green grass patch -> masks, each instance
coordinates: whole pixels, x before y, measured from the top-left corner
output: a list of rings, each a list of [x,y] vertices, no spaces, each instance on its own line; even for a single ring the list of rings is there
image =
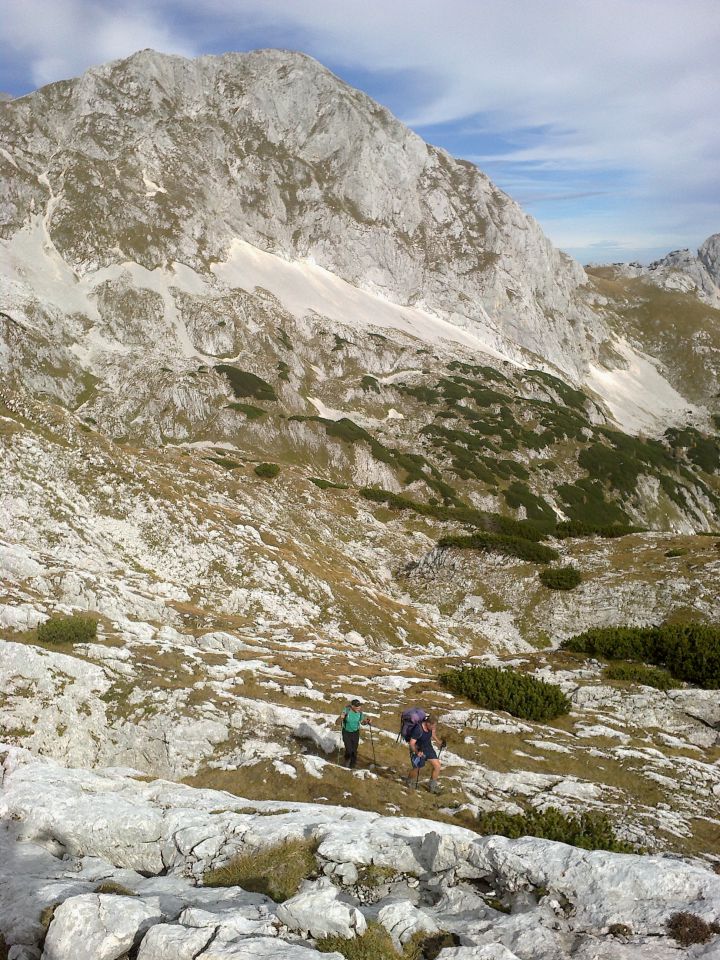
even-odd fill
[[[270,897],[276,902],[283,902],[296,894],[302,881],[315,875],[318,869],[315,855],[318,845],[315,839],[290,839],[278,844],[236,856],[224,866],[207,871],[202,878],[205,887],[240,887],[245,891],[261,893]]]
[[[551,807],[542,811],[532,810],[524,814],[510,814],[502,812],[488,812],[479,814],[477,828],[483,835],[499,835],[514,839],[526,836],[538,837],[590,850],[598,849],[621,853],[635,853],[640,852],[634,846],[617,838],[613,831],[610,820],[606,815],[592,812],[585,812],[575,815],[566,815],[556,808]]]
[[[561,567],[549,568],[541,570],[539,576],[542,583],[545,587],[554,590],[568,591],[573,589],[579,585],[582,581],[582,575],[574,566],[565,566]]]
[[[639,684],[662,690],[677,689],[683,685],[672,677],[667,670],[661,668],[633,662],[619,661],[606,667],[603,672],[604,679]]]
[[[264,401],[277,401],[277,396],[273,387],[263,379],[252,373],[228,364],[220,364],[215,366],[215,370],[225,375],[229,382],[234,395],[239,398],[251,397]]]
[[[257,465],[254,469],[254,473],[259,477],[267,479],[273,479],[277,477],[281,470],[280,466],[275,463],[268,463],[264,462]]]
[[[37,638],[39,642],[54,645],[61,645],[90,642],[96,638],[98,623],[97,619],[88,616],[75,614],[70,616],[53,616],[37,627]]]
[[[676,678],[710,689],[720,689],[720,628],[696,622],[681,624],[668,624],[652,627],[617,627],[595,628],[565,640],[560,646],[564,649],[613,660],[629,660],[665,668]]]
[[[438,678],[441,684],[454,693],[465,697],[484,709],[508,712],[515,717],[540,722],[544,722],[569,712],[571,703],[559,687],[528,675],[492,667],[466,666],[441,673]]]

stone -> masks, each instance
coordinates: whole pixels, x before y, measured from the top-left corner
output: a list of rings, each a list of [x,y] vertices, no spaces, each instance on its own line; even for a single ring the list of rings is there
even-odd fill
[[[43,960],[118,960],[138,941],[147,928],[162,918],[158,903],[148,903],[136,898],[114,895],[87,894],[67,899],[56,908],[44,945]]]
[[[277,907],[277,918],[291,930],[317,938],[332,935],[337,935],[349,939],[365,932],[367,924],[363,914],[355,907],[341,900],[338,889],[327,879],[321,879],[308,885],[296,895]]]
[[[378,912],[378,920],[390,934],[398,950],[403,945],[415,934],[421,932],[433,933],[438,932],[439,928],[435,921],[422,910],[413,905],[410,901],[398,901],[382,907]]]

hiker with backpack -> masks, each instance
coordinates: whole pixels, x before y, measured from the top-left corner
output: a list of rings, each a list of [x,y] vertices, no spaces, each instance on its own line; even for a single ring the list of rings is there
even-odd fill
[[[356,767],[361,725],[371,725],[370,719],[365,717],[361,710],[362,702],[354,698],[344,709],[339,719],[341,723],[342,737],[345,750],[344,761],[350,769]]]
[[[419,778],[419,770],[428,762],[431,767],[431,778],[427,788],[434,793],[439,791],[438,779],[441,767],[440,759],[434,748],[434,744],[440,746],[442,751],[446,744],[444,740],[439,740],[436,736],[436,720],[420,708],[411,708],[401,713],[401,735],[408,744],[410,753],[411,773],[407,779],[409,784],[415,779],[416,785]]]

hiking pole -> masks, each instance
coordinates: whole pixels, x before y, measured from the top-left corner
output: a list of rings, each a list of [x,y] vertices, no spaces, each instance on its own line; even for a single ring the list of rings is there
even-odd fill
[[[370,721],[368,725],[369,727],[370,740],[371,744],[373,757],[373,766],[377,766],[375,749],[372,728],[372,724]]]

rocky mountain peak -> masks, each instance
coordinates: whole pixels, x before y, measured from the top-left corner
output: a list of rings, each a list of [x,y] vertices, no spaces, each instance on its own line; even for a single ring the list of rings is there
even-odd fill
[[[52,85],[9,106],[0,129],[13,163],[3,160],[9,179],[4,192],[8,238],[40,210],[51,242],[78,275],[128,259],[151,269],[178,261],[203,271],[225,258],[237,237],[286,259],[311,261],[344,280],[403,305],[418,304],[448,317],[450,322],[508,340],[507,352],[530,349],[577,379],[606,334],[577,294],[586,277],[580,266],[553,248],[536,223],[474,166],[426,144],[384,109],[305,55],[273,50],[190,59],[147,51],[88,71],[80,79]]]

